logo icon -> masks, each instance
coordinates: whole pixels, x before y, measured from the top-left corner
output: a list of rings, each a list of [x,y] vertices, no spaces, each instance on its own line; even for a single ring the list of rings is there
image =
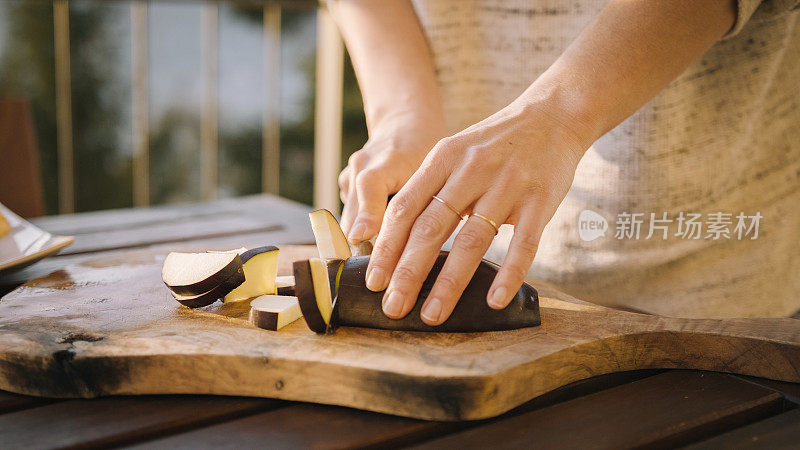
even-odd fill
[[[603,216],[596,212],[591,210],[583,210],[580,214],[578,220],[578,230],[579,236],[582,240],[587,242],[592,241],[600,237],[605,235],[608,228],[608,222]]]

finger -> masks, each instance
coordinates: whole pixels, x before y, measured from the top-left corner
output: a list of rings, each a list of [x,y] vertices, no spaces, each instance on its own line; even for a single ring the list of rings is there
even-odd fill
[[[397,264],[392,273],[390,282],[384,295],[382,305],[384,313],[391,318],[401,318],[408,314],[414,306],[423,282],[430,271],[442,245],[460,221],[460,217],[454,213],[443,204],[437,201],[432,201],[414,223],[407,243]]]
[[[357,244],[376,235],[381,225],[387,204],[388,191],[387,180],[381,173],[375,170],[366,170],[359,173],[355,178],[356,183],[355,190],[357,197],[358,213],[348,236],[349,241],[353,244]]]
[[[340,198],[343,203],[346,203],[350,182],[350,174],[351,170],[349,166],[346,166],[339,175],[338,180],[338,184],[340,188]]]
[[[386,288],[389,282],[389,278],[402,253],[415,220],[429,204],[433,195],[437,193],[444,184],[449,174],[446,163],[438,160],[436,148],[429,153],[421,166],[388,204],[366,273],[366,284],[369,289],[375,291],[380,291]]]
[[[518,224],[515,228],[513,236],[504,262],[494,280],[487,296],[487,302],[490,307],[496,309],[501,309],[507,306],[522,284],[535,256],[545,221],[541,220],[536,207],[529,207],[522,214]]]
[[[454,240],[451,250],[442,269],[439,274],[431,291],[421,309],[421,318],[427,325],[438,325],[447,320],[459,300],[462,293],[470,281],[482,258],[490,246],[496,234],[495,228],[485,220],[473,215],[469,217]],[[487,194],[477,201],[474,209],[481,214],[492,219],[497,223],[503,223],[508,215],[511,208],[510,202],[499,195]]]
[[[474,182],[475,175],[468,170],[462,169],[449,179],[437,196],[445,201],[431,200],[423,213],[415,220],[404,248],[396,266],[393,270],[387,291],[384,297],[384,312],[390,317],[403,317],[413,308],[422,285],[435,261],[443,244],[452,233],[461,220],[461,216],[458,212],[472,203],[483,193],[483,184]]]
[[[350,229],[358,210],[358,202],[356,192],[352,188],[349,192],[343,208],[340,224],[341,227],[346,236]]]

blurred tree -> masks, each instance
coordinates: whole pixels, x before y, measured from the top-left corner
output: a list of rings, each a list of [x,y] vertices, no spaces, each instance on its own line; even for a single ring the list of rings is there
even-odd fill
[[[40,155],[46,210],[48,214],[58,213],[58,186],[56,148],[54,54],[53,27],[53,12],[52,3],[48,1],[13,1],[2,4],[6,29],[4,38],[0,40],[3,44],[0,66],[0,96],[9,97],[24,97],[31,101],[35,127]]]
[[[132,184],[130,118],[129,4],[88,0],[73,0],[71,4],[70,19],[73,131],[75,156],[76,208],[80,211],[131,206],[132,202]],[[58,195],[54,78],[53,6],[51,0],[10,0],[0,4],[6,26],[0,62],[0,96],[25,96],[31,100],[41,157],[47,213],[57,213]],[[151,124],[151,202],[155,204],[194,200],[199,197],[198,166],[199,136],[186,132],[198,127],[198,112],[176,106]],[[307,60],[299,62],[309,81],[301,119],[281,125],[281,195],[308,204],[313,202],[313,152],[315,55],[309,51]],[[258,124],[246,124],[231,130],[220,130],[220,147],[227,149],[221,156],[220,167],[233,178],[225,195],[241,195],[260,191],[261,130]],[[367,139],[362,102],[351,64],[347,58],[344,81],[342,151],[342,167],[352,152],[359,149]],[[285,10],[282,15],[283,34],[299,32],[303,23],[313,19],[314,10]],[[261,22],[260,9],[237,7],[237,13],[248,20]],[[314,35],[303,38],[309,46],[315,46]]]
[[[119,57],[107,41],[114,30],[110,28],[115,11],[94,2],[74,2],[80,5],[70,9],[70,31],[72,82],[73,144],[75,152],[76,209],[80,211],[127,206],[131,204],[131,178],[130,157],[121,151],[119,130],[124,104],[119,80],[115,79],[114,68],[119,67]],[[58,194],[54,80],[53,6],[51,1],[11,1],[4,4],[8,38],[4,40],[3,56],[0,62],[0,95],[28,97],[32,102],[38,143],[41,155],[47,213],[57,213]]]

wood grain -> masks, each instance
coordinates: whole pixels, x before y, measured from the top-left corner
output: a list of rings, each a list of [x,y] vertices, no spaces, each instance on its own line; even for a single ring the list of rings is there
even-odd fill
[[[782,450],[797,449],[800,442],[800,410],[796,409],[729,432],[687,447],[686,450],[735,449],[740,450],[759,449]]]
[[[142,210],[114,210],[83,214],[73,218],[64,217],[39,219],[34,223],[46,230],[69,230],[76,239],[74,244],[63,251],[62,256],[120,249],[127,249],[160,244],[204,240],[250,234],[275,232],[287,228],[310,231],[306,208],[270,195],[258,195],[214,202],[149,208]]]
[[[143,250],[76,264],[26,284],[0,300],[0,388],[14,392],[51,397],[94,397],[99,395],[189,393],[259,396],[340,405],[424,419],[447,420],[477,419],[498,415],[534,397],[574,381],[606,373],[647,368],[690,368],[737,373],[794,382],[800,381],[800,322],[790,319],[691,320],[656,317],[549,298],[541,298],[541,327],[489,333],[415,333],[343,327],[335,335],[316,336],[300,320],[275,333],[254,328],[240,305],[217,304],[194,311],[177,305],[159,279],[163,253]],[[283,274],[289,259],[315,254],[313,247],[297,247],[280,255]]]
[[[305,404],[300,404],[278,410],[233,420],[220,424],[170,436],[143,444],[140,448],[216,448],[228,446],[239,448],[255,448],[268,446],[272,448],[393,448],[412,444],[458,430],[480,425],[483,421],[457,422],[424,421],[368,412],[347,408]],[[576,382],[543,395],[502,416],[498,420],[619,385],[653,375],[655,371],[635,371],[603,375]],[[233,441],[230,436],[237,436]]]
[[[788,400],[800,406],[800,383],[795,383],[745,376],[739,376],[744,380],[773,390],[780,393]]]
[[[528,448],[535,445],[536,449],[563,449],[568,448],[593,449],[670,448],[781,412],[782,402],[780,395],[769,390],[744,382],[725,374],[673,371],[482,426],[424,443],[417,448],[428,449],[475,449]]]
[[[5,392],[0,391],[0,414],[2,414],[10,412],[29,408],[51,403],[55,400],[45,398],[22,395]]]
[[[7,293],[26,281],[46,275],[65,266],[96,258],[100,253],[105,256],[121,255],[133,248],[147,248],[157,251],[223,250],[244,247],[250,248],[268,244],[313,243],[314,239],[308,220],[309,208],[268,194],[202,203],[162,206],[143,209],[131,209],[90,212],[71,215],[46,217],[34,220],[35,225],[54,234],[65,232],[77,238],[70,251],[42,261],[31,267],[0,277],[0,295]],[[187,224],[195,223],[193,233],[180,231]],[[179,241],[168,241],[162,231]],[[222,226],[227,234],[221,234],[220,222],[228,222]],[[246,223],[238,223],[236,219],[243,217]],[[203,224],[208,218],[213,218],[212,222]]]
[[[92,448],[123,444],[161,436],[174,430],[185,430],[231,419],[277,407],[283,406],[283,402],[275,400],[232,397],[192,397],[163,396],[143,398],[112,398],[92,400],[71,400],[13,413],[0,415],[0,449],[62,448],[73,447]]]

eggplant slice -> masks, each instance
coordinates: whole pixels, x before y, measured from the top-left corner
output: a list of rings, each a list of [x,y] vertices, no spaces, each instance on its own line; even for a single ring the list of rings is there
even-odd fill
[[[249,316],[250,322],[257,327],[273,331],[276,331],[300,318],[302,314],[296,297],[291,296],[269,295],[263,295],[252,300],[250,304],[250,311]]]
[[[243,267],[245,278],[245,282],[224,297],[224,302],[240,301],[264,295],[276,294],[276,286],[275,281],[277,272],[278,248],[273,246],[264,246],[245,251],[240,254],[243,263]]]
[[[320,258],[327,259],[344,259],[352,255],[348,242],[338,222],[331,212],[325,209],[320,209],[309,213],[313,233]]]
[[[289,275],[287,276],[280,276],[276,277],[275,281],[277,293],[278,295],[295,296],[295,281],[294,276]]]
[[[162,270],[162,280],[172,292],[181,296],[199,296],[207,293],[231,279],[238,273],[243,273],[243,262],[238,253],[229,252],[180,253],[172,252],[166,257]]]
[[[323,334],[328,330],[332,311],[332,303],[331,290],[325,263],[319,259],[313,259],[293,262],[293,268],[295,283],[295,291],[301,311],[309,328],[316,333]]]
[[[204,307],[213,303],[217,300],[223,297],[236,288],[245,282],[245,277],[244,273],[241,269],[230,278],[209,291],[202,294],[190,296],[182,295],[172,292],[172,296],[177,301],[185,306],[192,308]]]

